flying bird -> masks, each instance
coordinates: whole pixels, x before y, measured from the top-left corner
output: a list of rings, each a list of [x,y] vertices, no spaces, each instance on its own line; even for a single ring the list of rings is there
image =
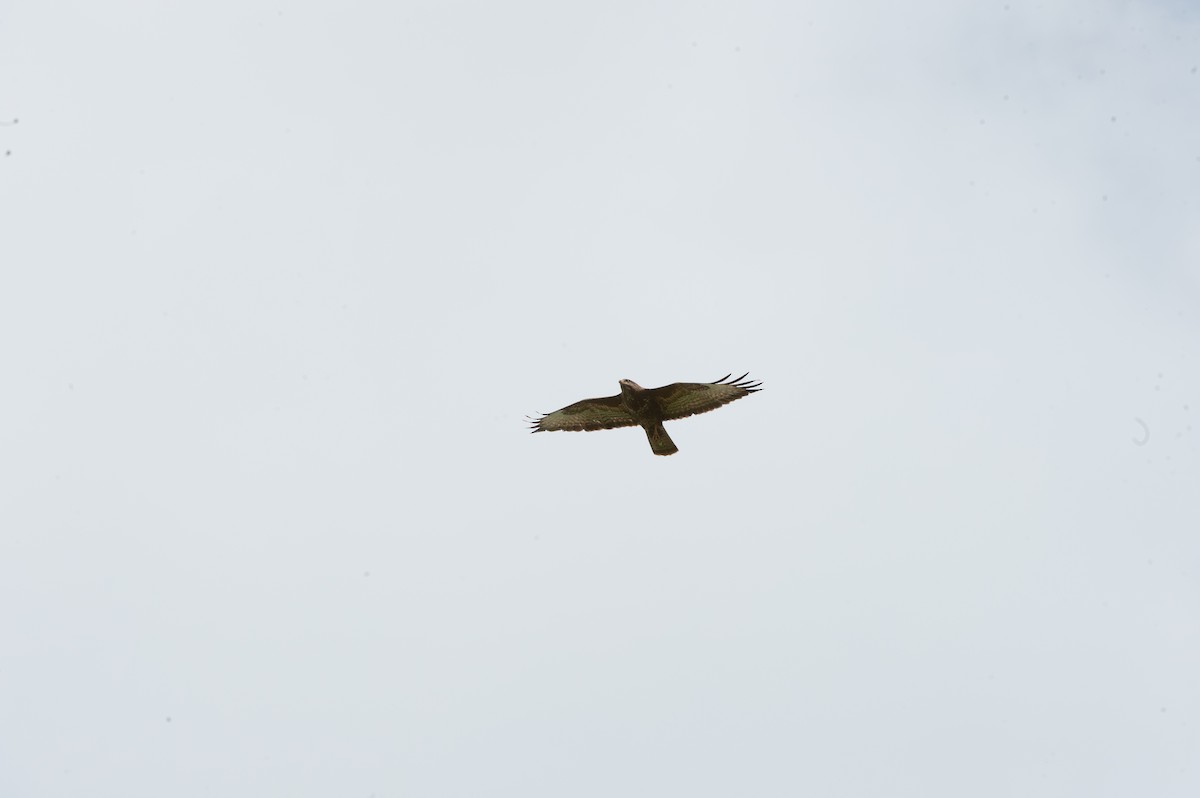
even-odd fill
[[[532,432],[557,431],[591,431],[621,427],[641,426],[645,431],[653,453],[666,456],[677,452],[678,448],[666,432],[662,422],[678,419],[713,410],[761,389],[761,382],[747,381],[748,373],[731,380],[729,375],[710,383],[675,383],[657,388],[647,389],[628,379],[619,380],[621,392],[615,396],[583,400],[537,418],[530,418]]]

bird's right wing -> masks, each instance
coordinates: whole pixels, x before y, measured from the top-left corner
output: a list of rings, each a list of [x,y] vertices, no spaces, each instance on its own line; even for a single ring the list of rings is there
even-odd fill
[[[549,431],[591,431],[621,427],[636,426],[638,423],[623,406],[620,395],[583,400],[539,417],[530,419],[532,432]]]
[[[729,375],[710,383],[677,383],[648,390],[647,393],[657,399],[662,410],[664,420],[673,420],[711,411],[761,389],[761,383],[744,379],[749,375],[744,373],[741,377],[731,380]]]

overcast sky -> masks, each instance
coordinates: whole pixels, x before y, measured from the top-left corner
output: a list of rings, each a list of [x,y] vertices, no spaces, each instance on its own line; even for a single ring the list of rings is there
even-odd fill
[[[390,2],[15,2],[0,11],[0,795],[17,796],[848,796],[1179,796],[1200,795],[1200,17],[1194,3],[1082,1],[717,3]],[[667,425],[681,452],[655,458],[640,430],[528,435],[522,416],[617,392],[621,377],[651,386],[747,372],[766,389],[719,411]]]

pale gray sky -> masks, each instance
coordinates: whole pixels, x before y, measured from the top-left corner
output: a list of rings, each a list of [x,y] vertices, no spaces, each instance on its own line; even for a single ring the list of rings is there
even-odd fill
[[[564,3],[17,3],[0,11],[0,121],[0,194],[0,360],[0,794],[7,796],[978,796],[1190,797],[1200,793],[1200,219],[1200,15],[1186,3],[1057,2]],[[639,430],[528,436],[521,417],[615,391],[621,377],[650,386],[749,371],[767,390],[717,412],[670,425],[679,455],[656,459]]]

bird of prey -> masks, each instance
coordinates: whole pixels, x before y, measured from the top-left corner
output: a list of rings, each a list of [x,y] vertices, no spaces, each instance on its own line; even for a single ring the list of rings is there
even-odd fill
[[[710,411],[762,389],[761,382],[747,381],[748,373],[731,380],[729,375],[710,383],[675,383],[649,390],[628,379],[619,380],[621,392],[615,396],[583,400],[537,418],[530,418],[532,432],[555,431],[591,431],[621,427],[640,426],[644,429],[654,455],[676,454],[678,448],[664,429],[663,422]]]

